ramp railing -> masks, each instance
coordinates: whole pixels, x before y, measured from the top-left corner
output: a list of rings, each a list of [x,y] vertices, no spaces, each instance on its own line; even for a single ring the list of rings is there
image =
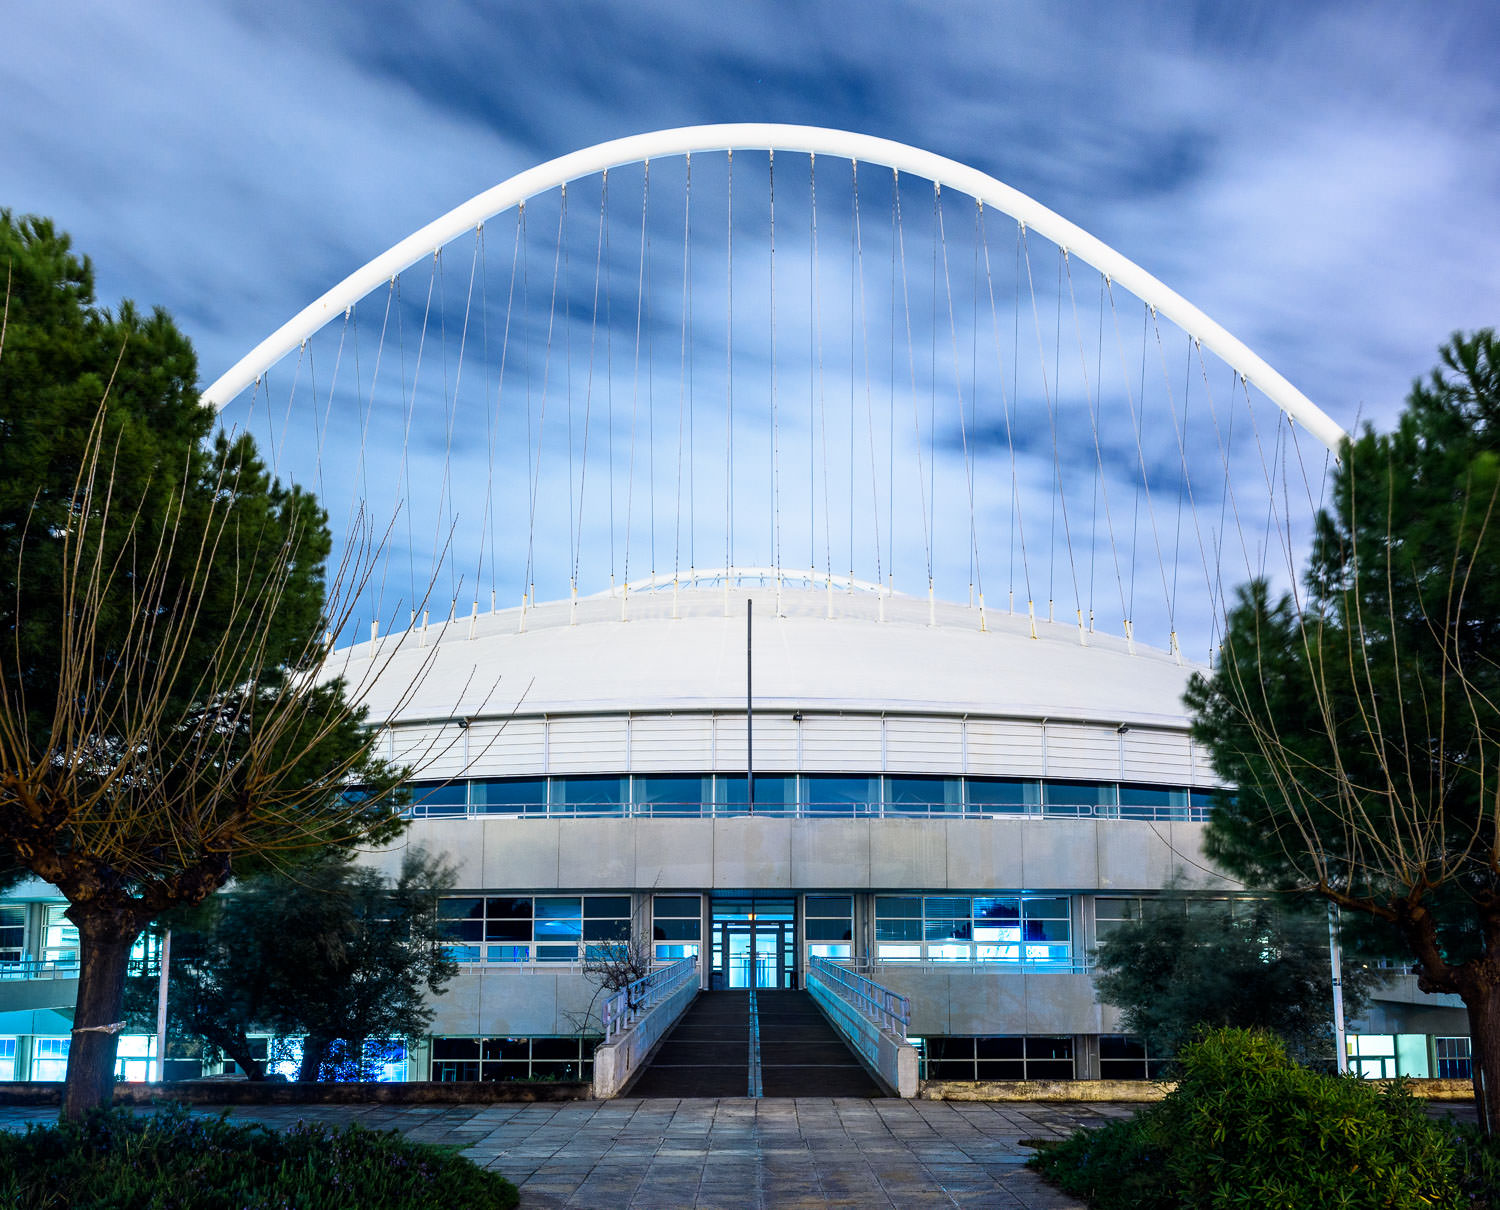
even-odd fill
[[[882,1083],[903,1098],[915,1097],[918,1086],[917,1054],[906,1038],[911,1015],[909,998],[831,960],[815,956],[809,960],[807,987],[841,1035]]]

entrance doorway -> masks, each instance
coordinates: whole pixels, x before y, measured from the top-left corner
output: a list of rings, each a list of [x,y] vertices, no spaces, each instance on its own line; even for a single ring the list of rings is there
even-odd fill
[[[789,897],[774,899],[745,895],[741,896],[714,896],[712,900],[712,987],[716,989],[782,989],[795,987],[795,901]]]

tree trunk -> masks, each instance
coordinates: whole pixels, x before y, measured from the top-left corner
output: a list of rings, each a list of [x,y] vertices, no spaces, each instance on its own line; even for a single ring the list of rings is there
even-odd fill
[[[266,1080],[265,1064],[251,1053],[250,1042],[242,1031],[217,1033],[207,1039],[221,1050],[240,1067],[249,1082],[262,1082]]]
[[[331,1039],[323,1036],[310,1034],[304,1039],[302,1059],[297,1078],[298,1082],[316,1082],[319,1078],[321,1069],[326,1060]]]
[[[1500,988],[1484,984],[1471,988],[1463,997],[1468,1013],[1469,1021],[1475,1102],[1480,1127],[1489,1137],[1500,1133]]]
[[[123,1001],[130,951],[143,926],[108,909],[86,909],[77,904],[66,913],[79,929],[80,960],[79,981],[68,1059],[62,1117],[75,1121],[90,1111],[111,1103],[119,1032],[123,1027]]]

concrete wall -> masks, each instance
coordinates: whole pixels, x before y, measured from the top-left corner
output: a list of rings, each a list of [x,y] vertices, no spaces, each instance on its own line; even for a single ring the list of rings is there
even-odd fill
[[[475,890],[711,890],[717,888],[768,890],[970,890],[1155,891],[1180,871],[1187,887],[1234,890],[1237,886],[1208,872],[1202,848],[1203,823],[1044,818],[956,819],[791,819],[741,817],[717,819],[415,819],[401,842],[446,854],[458,869],[457,886]],[[365,858],[390,873],[400,867],[400,846]]]

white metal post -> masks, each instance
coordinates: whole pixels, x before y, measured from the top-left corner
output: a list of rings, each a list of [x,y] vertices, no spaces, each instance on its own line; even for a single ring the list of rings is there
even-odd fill
[[[1328,906],[1328,917],[1330,944],[1330,959],[1333,1000],[1334,1023],[1337,1069],[1341,1075],[1348,1072],[1348,1060],[1346,1044],[1346,1033],[1341,975],[1341,949],[1337,905],[1330,902]]]
[[[170,954],[170,943],[171,933],[170,929],[164,933],[161,944],[156,1040],[157,1083],[165,1083],[165,1060]]]

